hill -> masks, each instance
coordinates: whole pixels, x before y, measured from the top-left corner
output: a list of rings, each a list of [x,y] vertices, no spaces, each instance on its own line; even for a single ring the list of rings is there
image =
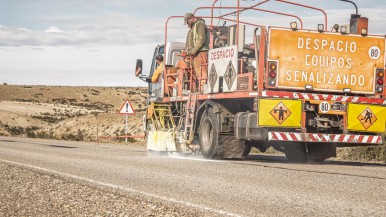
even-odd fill
[[[135,116],[129,116],[129,135],[143,135],[141,128],[142,116],[145,112],[146,106],[147,89],[138,87],[83,87],[61,86],[31,86],[9,85],[0,85],[0,135],[9,136],[17,136],[75,140],[88,141],[96,141],[97,132],[99,136],[120,136],[125,134],[124,115],[119,115],[118,111],[126,99],[129,98],[136,112]]]

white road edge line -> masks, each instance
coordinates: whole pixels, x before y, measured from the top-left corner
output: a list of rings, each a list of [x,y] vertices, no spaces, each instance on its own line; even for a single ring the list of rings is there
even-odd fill
[[[187,157],[176,155],[168,155],[169,158],[177,159],[188,160],[197,161],[208,162],[219,163],[223,163],[227,161],[216,160],[206,159],[201,158]]]
[[[178,200],[173,198],[169,198],[162,196],[137,190],[130,188],[120,186],[106,183],[74,175],[64,173],[40,167],[25,164],[6,160],[0,159],[0,161],[29,168],[42,171],[56,174],[62,176],[80,180],[107,187],[119,190],[123,190],[130,193],[135,193],[144,195],[149,196],[154,198],[184,205],[208,211],[213,212],[224,215],[233,216],[241,216],[238,214],[232,213],[220,210],[215,209],[197,204],[192,203],[185,201]]]

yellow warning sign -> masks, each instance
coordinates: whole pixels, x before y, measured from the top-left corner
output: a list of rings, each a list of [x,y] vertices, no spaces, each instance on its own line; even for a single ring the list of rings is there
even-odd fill
[[[274,127],[294,127],[296,128],[301,127],[302,102],[303,101],[299,100],[273,99],[259,99],[259,105],[258,122],[259,126]]]
[[[377,118],[371,110],[368,107],[357,117],[358,119],[366,130],[377,121]]]
[[[280,101],[270,113],[280,125],[291,115],[291,111]]]
[[[373,132],[384,133],[385,131],[386,115],[386,107],[382,106],[374,105],[363,104],[359,104],[350,103],[348,106],[348,112],[347,129],[351,131],[360,131]]]

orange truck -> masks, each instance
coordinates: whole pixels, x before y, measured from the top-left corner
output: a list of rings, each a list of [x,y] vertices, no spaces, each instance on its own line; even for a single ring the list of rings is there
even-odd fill
[[[157,83],[149,83],[149,93],[147,113],[144,117],[148,151],[158,151],[192,153],[200,153],[206,158],[212,159],[231,158],[242,158],[249,154],[252,146],[263,152],[270,147],[283,152],[290,161],[304,162],[308,161],[321,162],[330,157],[336,156],[336,147],[382,145],[386,122],[385,75],[385,36],[368,35],[368,19],[357,14],[351,15],[350,26],[335,24],[331,31],[327,31],[327,14],[323,24],[319,24],[315,30],[302,29],[302,19],[295,15],[277,11],[261,9],[262,4],[270,4],[269,0],[241,5],[240,0],[234,1],[234,6],[218,6],[218,1],[214,0],[211,6],[197,8],[195,12],[206,10],[211,14],[207,16],[200,16],[206,20],[210,36],[210,44],[207,67],[207,80],[195,74],[192,64],[194,57],[181,55],[185,47],[184,43],[169,42],[167,33],[169,20],[183,18],[183,16],[171,16],[166,23],[165,44],[157,47],[154,54],[150,77],[156,68],[155,55],[162,54],[165,58],[164,73]],[[289,24],[290,28],[265,26],[248,20],[249,16],[243,17],[247,12],[268,13],[299,19]],[[283,0],[279,0],[275,3],[287,4],[312,10],[324,11],[316,7]],[[142,60],[137,60],[137,73],[142,67]],[[227,21],[228,25],[214,26],[222,21]],[[224,10],[219,15],[215,15],[215,11]],[[144,81],[147,76],[139,74]],[[203,79],[205,84],[201,85]]]

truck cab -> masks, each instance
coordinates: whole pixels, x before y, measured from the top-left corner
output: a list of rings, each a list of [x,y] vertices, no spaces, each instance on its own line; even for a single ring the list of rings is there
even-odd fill
[[[168,42],[166,48],[165,52],[165,45],[157,45],[154,52],[149,73],[147,74],[142,74],[142,71],[139,76],[142,80],[146,80],[148,83],[148,101],[162,101],[165,85],[165,81],[164,76],[160,76],[157,82],[153,83],[151,82],[151,78],[158,66],[155,59],[157,55],[164,55],[165,67],[163,71],[169,70],[175,66],[175,64],[182,58],[179,55],[185,47],[185,43],[177,42]],[[142,66],[142,60],[138,58],[137,63],[137,68]]]

